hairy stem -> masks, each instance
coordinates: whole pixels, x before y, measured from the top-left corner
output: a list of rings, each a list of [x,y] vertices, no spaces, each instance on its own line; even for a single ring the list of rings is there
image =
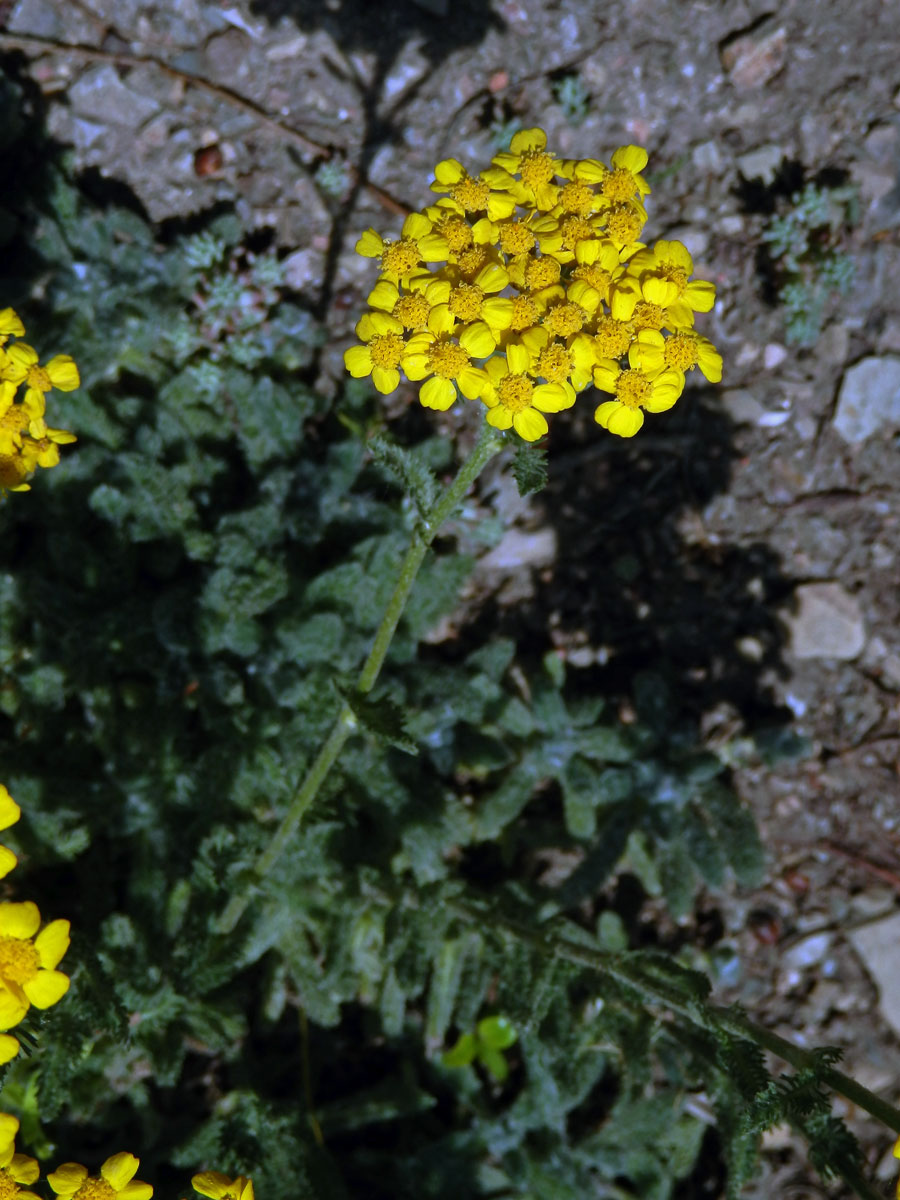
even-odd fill
[[[688,1003],[680,991],[644,971],[626,955],[611,954],[543,933],[517,920],[499,914],[489,906],[471,905],[461,902],[453,902],[453,908],[463,920],[506,930],[510,935],[551,957],[556,957],[593,969],[642,993],[654,1002],[696,1025],[708,1027],[713,1025],[736,1036],[756,1043],[796,1068],[814,1070],[821,1081],[900,1135],[900,1110],[837,1069],[823,1065],[814,1052],[797,1046],[753,1021],[737,1009]]]
[[[472,452],[462,465],[456,477],[413,533],[411,543],[402,562],[397,582],[376,633],[373,645],[356,685],[358,694],[367,694],[375,684],[427,551],[442,526],[464,497],[469,488],[490,460],[504,445],[504,437],[485,422]],[[349,704],[344,704],[339,712],[328,736],[311,765],[299,789],[269,843],[253,863],[253,873],[258,878],[264,878],[284,851],[316,797],[320,788],[350,735],[357,729],[357,723]],[[248,891],[242,890],[234,894],[216,923],[217,932],[228,933],[234,929],[249,903]]]

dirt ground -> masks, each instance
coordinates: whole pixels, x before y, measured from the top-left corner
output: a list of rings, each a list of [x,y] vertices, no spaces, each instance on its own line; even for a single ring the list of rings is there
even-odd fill
[[[53,135],[74,147],[77,163],[127,185],[157,222],[187,217],[221,203],[234,205],[247,226],[269,229],[289,257],[290,282],[325,320],[330,337],[320,359],[321,387],[337,388],[343,351],[372,280],[371,265],[352,253],[357,235],[370,224],[390,233],[404,204],[421,206],[434,162],[451,155],[475,165],[487,162],[505,131],[540,123],[561,155],[607,157],[620,143],[646,144],[651,157],[648,237],[680,237],[694,254],[697,276],[714,280],[721,299],[701,328],[724,354],[723,385],[696,387],[630,444],[603,434],[590,420],[557,418],[551,435],[551,487],[527,506],[497,494],[517,524],[481,580],[480,602],[493,605],[498,624],[555,643],[578,670],[615,682],[636,668],[665,659],[711,744],[733,746],[738,785],[757,815],[771,859],[767,883],[756,892],[704,898],[697,921],[708,930],[723,993],[789,1039],[845,1048],[845,1069],[895,1103],[900,1102],[900,587],[900,289],[900,0],[659,0],[652,6],[632,0],[381,0],[1,0],[0,51],[22,50],[47,97]],[[854,186],[859,212],[842,243],[855,268],[850,291],[832,303],[820,338],[807,350],[786,343],[784,315],[760,276],[760,235],[774,205],[823,172]],[[814,1179],[789,1131],[768,1137],[764,1176],[748,1196],[802,1198],[843,1193]],[[808,741],[802,758],[767,766],[741,750],[744,730],[787,720]],[[848,439],[839,401],[850,367],[873,358],[872,427]],[[892,1136],[850,1112],[886,1194],[893,1178]]]

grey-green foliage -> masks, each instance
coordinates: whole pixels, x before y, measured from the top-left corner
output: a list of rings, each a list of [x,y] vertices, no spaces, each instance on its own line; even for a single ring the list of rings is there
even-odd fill
[[[785,311],[787,342],[802,346],[812,346],[818,338],[831,300],[837,295],[846,294],[853,281],[853,264],[845,245],[847,231],[857,222],[858,199],[855,187],[848,185],[830,187],[809,183],[791,197],[789,204],[770,218],[762,234],[776,274],[779,300]]]
[[[548,477],[546,449],[542,446],[524,441],[517,447],[512,467],[520,496],[540,491],[546,485]]]
[[[582,919],[623,864],[683,912],[696,876],[717,885],[729,867],[743,880],[759,870],[758,842],[718,759],[698,751],[696,731],[666,702],[662,678],[634,680],[637,722],[626,728],[604,713],[601,698],[569,687],[559,659],[533,663],[506,639],[465,648],[420,646],[452,604],[472,564],[446,537],[427,560],[370,708],[355,700],[360,727],[288,852],[263,881],[250,871],[352,686],[393,583],[398,559],[450,462],[444,439],[407,448],[358,436],[379,423],[365,389],[348,387],[339,417],[299,379],[320,335],[308,313],[285,296],[277,257],[245,249],[230,217],[165,245],[135,214],[110,204],[100,214],[67,173],[46,161],[33,179],[22,167],[19,209],[10,209],[22,294],[4,297],[21,308],[35,344],[76,356],[85,386],[53,401],[55,420],[78,431],[79,444],[2,511],[6,559],[0,579],[0,704],[5,780],[25,815],[6,837],[24,853],[14,884],[48,915],[72,918],[71,996],[21,1029],[39,1048],[6,1070],[8,1092],[35,1147],[53,1136],[58,1160],[83,1160],[88,1142],[135,1149],[147,1174],[205,1166],[252,1173],[267,1198],[585,1195],[600,1189],[665,1200],[692,1170],[703,1128],[687,1111],[686,1094],[721,1078],[723,1120],[739,1127],[741,1106],[761,1092],[735,1093],[706,1026],[692,1035],[713,1065],[702,1075],[697,1047],[661,1026],[650,994],[512,933],[498,907],[470,908],[484,889],[527,930],[563,935],[581,952],[610,945],[610,919],[599,920],[602,941]],[[506,1017],[518,1034],[505,1084],[439,1062],[452,1040],[491,1014]],[[653,987],[702,1007],[706,981],[646,951],[633,959]],[[561,885],[537,883],[526,869],[536,849],[570,849],[582,863]],[[227,939],[211,931],[229,895],[245,887],[254,899],[246,921]],[[39,279],[41,300],[28,300],[27,279]],[[612,940],[626,954],[626,929]]]
[[[552,90],[554,98],[560,107],[567,122],[576,126],[581,124],[587,119],[591,98],[591,94],[588,90],[581,76],[576,73],[566,73],[557,79],[552,86]]]

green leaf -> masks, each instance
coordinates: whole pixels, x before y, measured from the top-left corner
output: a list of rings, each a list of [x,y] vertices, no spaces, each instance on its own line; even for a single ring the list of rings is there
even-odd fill
[[[375,436],[369,440],[368,447],[375,461],[391,474],[400,484],[403,489],[412,497],[421,516],[427,518],[436,501],[438,494],[438,485],[432,472],[422,460],[417,452],[401,447],[380,436]]]
[[[426,1023],[426,1037],[431,1044],[439,1044],[443,1042],[446,1031],[450,1024],[462,976],[464,962],[470,939],[461,937],[445,941],[441,947],[434,965],[428,996]]]
[[[443,1065],[452,1068],[468,1066],[474,1061],[479,1049],[476,1037],[470,1033],[462,1034],[453,1047],[442,1054],[441,1061]]]
[[[481,802],[476,818],[477,837],[479,841],[493,840],[498,837],[504,828],[517,818],[533,796],[537,781],[537,776],[530,759],[525,759],[509,773],[497,789]]]
[[[547,450],[543,444],[532,442],[521,442],[517,447],[513,463],[513,473],[521,497],[541,491],[545,487],[548,478],[547,459]]]
[[[385,695],[375,698],[369,695],[363,695],[351,688],[343,689],[338,687],[341,696],[349,707],[358,726],[381,742],[389,744],[411,755],[418,755],[419,748],[408,735],[405,728],[406,714],[392,699]]]
[[[713,887],[721,887],[724,878],[725,860],[721,847],[715,839],[708,826],[703,813],[694,805],[688,805],[681,812],[680,831],[691,860],[706,883]]]
[[[755,887],[761,882],[765,873],[765,854],[753,816],[730,787],[714,782],[705,788],[700,800],[709,816],[711,826],[738,881],[743,887]]]
[[[604,949],[611,952],[619,952],[628,949],[628,936],[622,919],[617,912],[611,909],[605,909],[600,915],[597,922],[597,938]]]
[[[565,822],[568,831],[573,837],[585,839],[593,837],[596,827],[596,816],[595,809],[597,801],[596,784],[596,769],[585,759],[575,754],[566,764],[561,776]]]
[[[518,1035],[511,1022],[505,1016],[497,1015],[484,1018],[478,1022],[476,1029],[478,1039],[484,1045],[493,1049],[502,1050],[516,1043]]]
[[[479,1050],[478,1058],[481,1063],[498,1082],[502,1082],[508,1077],[509,1067],[501,1051],[482,1046]]]

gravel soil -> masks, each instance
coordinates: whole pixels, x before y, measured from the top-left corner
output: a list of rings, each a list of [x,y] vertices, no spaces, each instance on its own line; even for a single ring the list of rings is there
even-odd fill
[[[499,480],[494,500],[511,522],[508,543],[479,574],[467,606],[491,606],[498,625],[556,645],[574,670],[615,685],[636,667],[664,661],[711,745],[734,745],[737,783],[757,816],[770,857],[767,881],[756,893],[707,895],[681,934],[718,947],[722,994],[796,1042],[842,1046],[846,1070],[894,1103],[900,1102],[900,918],[900,587],[900,290],[900,3],[896,0],[659,0],[652,6],[627,0],[226,0],[1,0],[0,53],[23,54],[47,98],[51,133],[74,148],[77,164],[129,188],[153,221],[185,220],[220,203],[235,207],[247,227],[268,230],[288,258],[291,284],[324,320],[330,336],[320,358],[320,387],[338,389],[342,354],[372,281],[372,265],[352,253],[357,235],[370,224],[390,234],[406,207],[421,206],[434,162],[449,155],[481,165],[513,129],[540,123],[561,155],[607,157],[619,145],[636,141],[650,151],[649,237],[679,237],[690,247],[699,277],[716,281],[720,302],[699,325],[723,353],[726,374],[720,387],[692,386],[673,412],[654,418],[632,443],[612,438],[583,416],[557,418],[551,434],[551,486],[535,501],[522,505]],[[803,183],[817,179],[852,189],[854,211],[835,237],[854,274],[845,292],[827,301],[819,335],[805,348],[791,343],[761,233]],[[764,1175],[748,1196],[800,1198],[843,1195],[815,1179],[789,1129],[768,1137]],[[745,731],[781,722],[805,739],[801,757],[768,765],[740,749]],[[893,1184],[892,1136],[843,1105],[886,1192]],[[853,400],[853,367],[872,359],[858,399]]]

